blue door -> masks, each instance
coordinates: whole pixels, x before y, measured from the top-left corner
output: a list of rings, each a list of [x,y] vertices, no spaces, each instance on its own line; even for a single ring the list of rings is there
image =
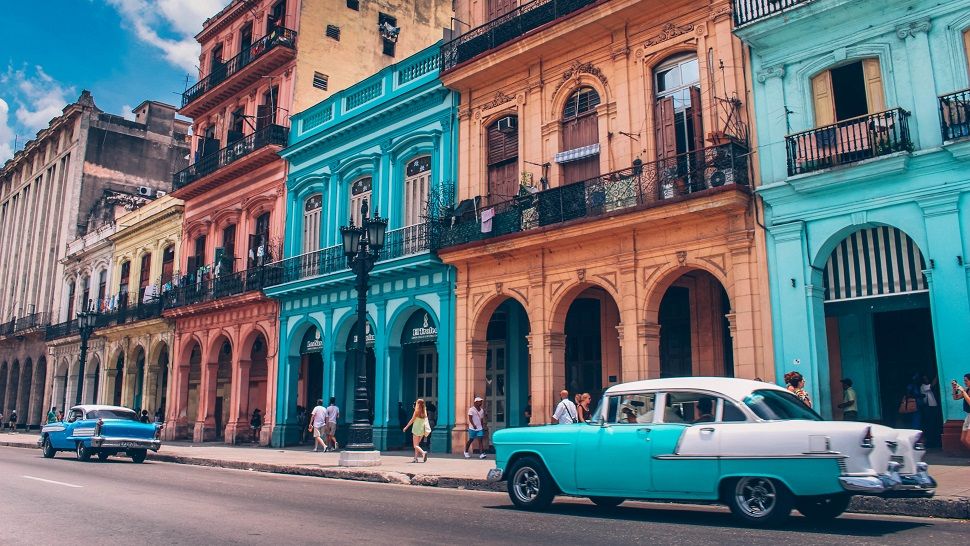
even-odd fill
[[[612,495],[630,497],[648,497],[651,490],[651,445],[653,433],[653,394],[612,396],[605,400],[605,423],[584,426],[577,437],[576,468],[577,487],[580,493]]]

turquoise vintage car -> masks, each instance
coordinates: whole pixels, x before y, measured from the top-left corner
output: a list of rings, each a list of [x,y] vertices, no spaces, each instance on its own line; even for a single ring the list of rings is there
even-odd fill
[[[58,451],[73,451],[79,461],[87,461],[94,454],[102,461],[113,455],[124,453],[136,463],[141,463],[145,460],[148,450],[159,451],[161,444],[159,438],[162,425],[153,423],[141,423],[135,411],[124,407],[101,405],[78,405],[71,408],[63,421],[46,424],[42,429],[38,444],[45,458],[53,458]]]
[[[587,497],[599,506],[614,507],[628,499],[697,501],[727,504],[735,515],[749,523],[768,525],[785,519],[794,507],[809,518],[835,518],[846,509],[852,495],[933,496],[936,484],[923,461],[924,449],[920,430],[899,430],[867,423],[825,421],[784,388],[766,383],[739,379],[697,377],[649,380],[609,387],[588,423],[499,430],[493,435],[497,467],[489,472],[490,481],[506,481],[510,498],[519,509],[538,510],[547,508],[557,494]]]

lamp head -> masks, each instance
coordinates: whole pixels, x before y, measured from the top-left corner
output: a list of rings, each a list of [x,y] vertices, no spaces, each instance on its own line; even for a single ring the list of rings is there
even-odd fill
[[[355,226],[351,221],[350,225],[341,227],[340,229],[342,237],[343,250],[346,257],[351,257],[357,254],[361,238],[364,232],[363,228]]]
[[[368,218],[363,221],[367,232],[368,241],[371,248],[376,252],[382,249],[385,243],[385,239],[388,222],[387,218],[381,218],[375,209],[375,214],[373,218]]]

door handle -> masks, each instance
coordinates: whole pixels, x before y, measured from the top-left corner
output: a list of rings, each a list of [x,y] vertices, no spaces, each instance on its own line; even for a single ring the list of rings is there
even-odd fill
[[[638,428],[637,431],[643,433],[647,433],[647,434],[653,429],[646,427],[642,428]]]
[[[714,428],[709,427],[705,427],[700,429],[700,431],[703,433],[707,433],[709,434],[714,432],[715,430]]]

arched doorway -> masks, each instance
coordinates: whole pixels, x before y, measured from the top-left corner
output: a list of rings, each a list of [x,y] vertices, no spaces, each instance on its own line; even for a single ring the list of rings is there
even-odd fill
[[[323,364],[322,353],[324,344],[320,330],[312,324],[307,329],[302,337],[299,348],[300,360],[300,367],[298,378],[297,405],[310,411],[318,399],[323,399]]]
[[[186,404],[185,415],[188,422],[194,426],[198,419],[199,415],[199,399],[202,376],[202,354],[201,347],[198,342],[194,342],[191,347],[189,354],[186,400]],[[191,427],[187,432],[187,436],[192,437]]]
[[[67,401],[68,389],[69,366],[66,359],[62,359],[55,372],[53,380],[53,394],[52,405],[56,406],[58,410],[65,411],[69,403],[74,401]]]
[[[232,346],[228,340],[224,340],[221,345],[217,357],[217,366],[215,382],[215,399],[214,412],[216,437],[224,440],[226,426],[230,420],[231,410],[232,353]]]
[[[0,411],[4,411],[6,399],[6,392],[8,381],[8,364],[5,360],[0,366]],[[55,400],[57,399],[55,395]],[[0,428],[2,428],[1,424]]]
[[[127,398],[131,401],[131,406],[136,412],[140,412],[143,408],[143,403],[146,365],[146,356],[144,348],[140,346],[136,349],[134,369],[131,372],[131,385],[129,394]]]
[[[919,388],[924,374],[931,383],[938,376],[932,318],[929,306],[929,288],[923,273],[927,266],[921,251],[908,235],[893,227],[881,226],[857,230],[840,241],[828,256],[821,274],[822,278],[830,384],[818,387],[830,389],[833,417],[842,418],[842,410],[836,407],[842,400],[841,378],[851,378],[857,395],[858,419],[880,421],[892,426],[925,430],[927,445],[939,446],[942,429],[942,401],[938,386],[931,387],[934,406],[920,404],[918,413],[902,416],[896,412],[903,395],[911,391],[923,400]]]
[[[153,377],[154,383],[155,401],[155,410],[160,419],[164,419],[167,397],[167,393],[169,373],[169,350],[167,344],[162,343],[158,351],[157,366]]]
[[[101,379],[101,366],[100,359],[95,355],[90,362],[93,364],[93,372],[92,381],[89,399],[91,403],[96,404],[100,402],[101,397],[99,391]]]
[[[27,358],[24,362],[21,370],[17,409],[19,419],[19,423],[23,424],[26,430],[29,426],[33,418],[30,414],[30,405],[31,385],[33,377],[33,367],[31,358]]]
[[[355,416],[354,411],[355,390],[358,376],[363,372],[358,367],[358,360],[356,326],[356,321],[348,334],[346,345],[346,358],[342,376],[343,392],[343,398],[342,411],[345,422],[352,422]],[[365,323],[365,338],[366,352],[365,356],[366,384],[368,395],[368,418],[373,424],[375,401],[376,360],[374,349],[375,338],[370,320]]]
[[[250,364],[247,402],[243,407],[243,416],[248,424],[248,418],[252,416],[253,411],[258,408],[265,416],[270,409],[266,407],[268,383],[268,370],[267,357],[268,347],[263,334],[259,333],[253,342],[250,354]]]
[[[4,413],[8,420],[12,411],[17,409],[18,398],[20,382],[20,364],[18,360],[14,360],[9,373],[7,384],[6,407]],[[23,422],[23,418],[18,410],[18,416],[19,422]]]
[[[731,312],[731,304],[727,293],[722,284],[711,274],[702,270],[693,270],[679,276],[666,290],[660,304],[658,318],[660,329],[660,377],[712,376],[734,377],[734,349],[728,316]]]
[[[400,340],[401,346],[401,379],[399,400],[403,403],[404,412],[398,418],[410,417],[414,401],[420,398],[424,400],[432,430],[436,428],[438,415],[439,393],[438,385],[439,375],[439,360],[437,348],[438,326],[428,311],[421,309],[411,313],[404,325]],[[406,442],[411,438],[405,435]],[[405,419],[401,426],[407,423]]]
[[[124,352],[120,351],[116,359],[113,381],[112,404],[116,406],[121,406],[123,397],[123,382],[125,365]]]
[[[613,298],[600,287],[588,287],[579,292],[569,304],[563,323],[565,388],[572,394],[589,393],[592,399],[591,409],[595,408],[605,387],[620,381],[620,347],[617,329],[619,322],[619,310]]]
[[[46,423],[46,412],[43,406],[44,402],[44,388],[47,372],[47,362],[45,357],[41,357],[37,362],[34,370],[31,388],[30,403],[30,411],[38,425]]]
[[[527,337],[530,331],[529,319],[525,309],[518,301],[510,298],[501,303],[491,315],[486,329],[485,394],[485,408],[489,425],[494,431],[505,427],[526,426],[530,423],[525,411],[529,405],[529,358]]]

